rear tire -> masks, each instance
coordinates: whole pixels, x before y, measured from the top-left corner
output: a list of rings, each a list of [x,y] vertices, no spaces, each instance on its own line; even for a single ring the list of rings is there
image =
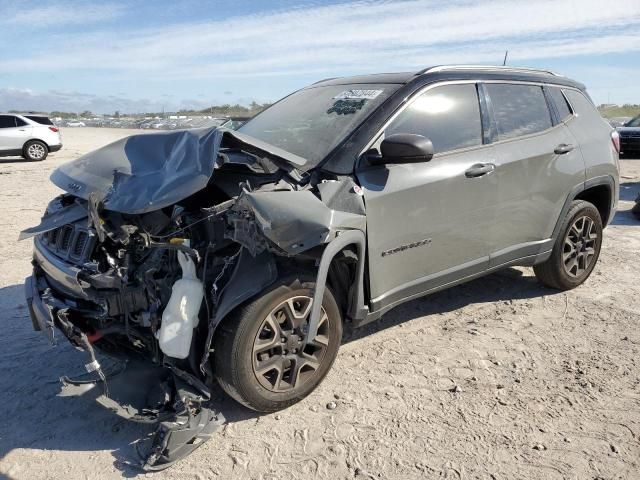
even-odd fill
[[[631,212],[636,218],[640,220],[640,195],[636,198],[635,203],[635,204],[632,209]]]
[[[316,341],[306,345],[301,342],[308,324],[311,302],[315,285],[313,279],[307,275],[295,275],[281,280],[255,300],[251,301],[232,312],[216,331],[214,357],[214,368],[217,379],[224,391],[241,404],[260,412],[274,412],[288,407],[303,399],[315,389],[327,374],[336,358],[342,335],[342,317],[334,296],[327,285],[323,298],[321,320]]]
[[[23,157],[28,160],[33,161],[40,161],[45,160],[48,154],[48,148],[46,144],[38,140],[33,140],[26,143],[23,148]]]
[[[593,204],[582,200],[573,201],[562,224],[549,259],[543,263],[534,266],[534,272],[539,281],[548,287],[560,290],[567,290],[577,287],[589,277],[595,266],[599,257],[601,247],[603,227],[599,212]]]

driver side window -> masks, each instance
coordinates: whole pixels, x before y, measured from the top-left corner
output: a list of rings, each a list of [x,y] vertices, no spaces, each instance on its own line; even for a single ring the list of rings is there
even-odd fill
[[[385,137],[398,133],[419,134],[431,140],[434,147],[434,153],[438,153],[481,145],[482,141],[482,126],[478,96],[475,84],[454,84],[440,86],[427,90],[406,107],[392,122],[385,130]]]

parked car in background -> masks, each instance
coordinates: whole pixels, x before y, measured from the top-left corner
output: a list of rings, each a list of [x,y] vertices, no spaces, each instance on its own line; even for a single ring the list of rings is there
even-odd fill
[[[607,120],[612,127],[616,128],[620,127],[622,126],[632,118],[630,117],[611,117],[613,118],[608,118]]]
[[[44,160],[50,152],[56,152],[62,148],[62,138],[59,130],[48,117],[39,115],[0,114],[0,156],[21,156],[27,160],[38,161]]]
[[[200,117],[196,116],[192,118],[164,119],[145,120],[132,125],[142,129],[180,130],[183,129],[221,127],[236,130],[250,119],[250,117]]]
[[[252,117],[230,117],[222,126],[230,129],[235,130],[239,128],[247,122]]]
[[[631,157],[640,158],[640,115],[638,115],[625,123],[625,124],[617,129],[620,137],[620,145],[621,155]]]
[[[86,125],[83,121],[77,120],[71,120],[66,123],[67,128],[68,127],[85,127]]]

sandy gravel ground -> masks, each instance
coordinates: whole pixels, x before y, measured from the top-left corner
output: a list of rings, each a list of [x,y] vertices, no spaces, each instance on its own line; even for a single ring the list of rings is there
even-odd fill
[[[640,223],[628,213],[640,189],[640,160],[623,161],[620,211],[606,231],[600,263],[588,283],[566,294],[539,287],[530,269],[511,269],[399,307],[368,328],[348,334],[333,369],[323,384],[308,399],[279,414],[259,416],[229,401],[220,403],[229,422],[215,438],[171,470],[148,476],[160,479],[248,478],[257,479],[331,478],[346,479],[480,478],[485,479],[595,479],[640,478]],[[80,397],[64,398],[58,377],[82,372],[85,356],[64,342],[53,348],[30,327],[21,284],[30,271],[30,242],[16,242],[19,230],[36,224],[48,200],[59,192],[48,180],[49,172],[59,164],[131,132],[85,128],[64,130],[65,149],[40,163],[0,159],[1,226],[2,230],[0,281],[0,406],[0,475],[13,479],[63,478],[68,479],[133,477],[139,474],[128,463],[137,460],[133,443],[149,429],[123,421],[93,402],[99,388]]]

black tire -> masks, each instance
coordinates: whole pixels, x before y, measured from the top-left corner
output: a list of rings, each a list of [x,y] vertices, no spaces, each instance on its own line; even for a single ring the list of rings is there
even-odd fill
[[[251,301],[232,312],[216,331],[214,346],[214,370],[218,381],[224,391],[241,404],[260,412],[274,412],[288,407],[303,399],[316,388],[329,371],[336,357],[342,337],[342,316],[334,296],[327,285],[325,289],[322,307],[326,316],[319,330],[318,343],[307,345],[297,343],[301,337],[294,333],[282,333],[288,330],[286,319],[273,329],[266,318],[277,319],[285,308],[282,304],[290,300],[302,309],[309,309],[315,283],[309,275],[293,275],[276,283],[258,298]],[[266,364],[285,361],[280,366],[260,375],[260,364]],[[263,352],[259,346],[273,343],[277,337],[283,343]],[[286,379],[287,371],[290,380],[295,369],[295,379],[293,387]],[[312,370],[307,361],[311,357],[316,368]],[[308,314],[305,320],[298,320],[302,326],[308,322]],[[321,338],[326,346],[319,344]]]
[[[599,257],[602,241],[603,224],[599,212],[593,204],[582,200],[577,200],[572,203],[562,224],[549,259],[543,263],[534,266],[534,272],[539,281],[546,286],[560,290],[567,290],[575,288],[581,284],[589,277],[595,266]],[[594,236],[593,240],[586,240],[575,233],[584,231],[589,228],[590,234],[586,231],[585,235]],[[582,229],[574,227],[577,221],[578,227],[582,224]],[[580,245],[577,249],[576,244]]]
[[[636,198],[635,203],[636,204],[632,207],[631,212],[636,218],[640,220],[640,195]]]
[[[32,140],[24,144],[23,151],[23,157],[30,161],[42,161],[46,159],[49,151],[47,146],[44,142],[37,140]]]

